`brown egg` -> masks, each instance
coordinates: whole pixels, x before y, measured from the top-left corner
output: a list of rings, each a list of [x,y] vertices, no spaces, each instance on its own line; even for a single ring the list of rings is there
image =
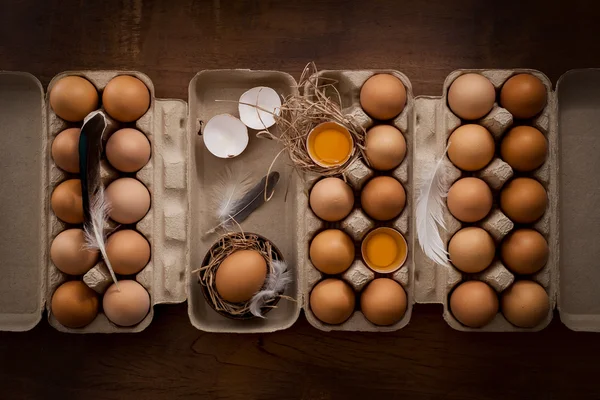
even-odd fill
[[[352,190],[349,185],[339,178],[330,177],[321,180],[316,183],[312,189],[310,195],[310,206],[314,213],[320,218],[326,221],[332,222],[341,220],[348,216],[352,209],[354,204],[354,195]]]
[[[348,234],[338,229],[328,229],[317,234],[310,244],[310,258],[313,265],[320,271],[327,274],[338,274],[344,272],[351,265],[354,260],[355,254],[355,248],[354,243]]]
[[[371,167],[377,170],[387,171],[395,168],[404,160],[406,153],[406,141],[400,130],[391,125],[376,125],[368,130],[366,134],[365,147],[365,153]]]
[[[119,280],[117,285],[113,284],[106,291],[103,298],[103,309],[106,316],[110,321],[117,325],[127,327],[136,325],[144,319],[150,310],[150,296],[146,289],[140,284],[133,280]]]
[[[387,278],[379,278],[372,281],[363,291],[360,298],[361,310],[365,317],[373,324],[384,326],[394,324],[401,320],[406,311],[407,305],[407,296],[402,286],[394,280]]]
[[[403,110],[405,106],[407,97],[406,89],[400,79],[390,74],[376,74],[369,78],[363,85],[360,92],[360,102],[361,106],[366,113],[373,118],[379,120],[387,120],[392,119],[399,115]]]
[[[355,303],[355,294],[351,287],[341,279],[325,279],[316,285],[313,289],[310,296],[310,307],[315,317],[327,324],[340,324],[344,322],[351,316],[354,311]]]
[[[150,194],[147,188],[140,182],[133,178],[121,178],[112,182],[106,189],[106,197],[111,207],[109,214],[111,219],[119,223],[126,224],[132,224],[137,222],[143,218],[147,213],[150,207]]]
[[[516,282],[503,293],[501,301],[502,305],[502,311],[506,319],[515,326],[523,328],[532,328],[540,324],[547,317],[550,310],[550,305],[549,298],[544,288],[537,283],[532,281],[523,280]]]
[[[476,222],[484,218],[490,212],[492,205],[492,193],[488,185],[482,179],[471,177],[467,177],[459,180],[450,187],[447,198],[447,202],[448,208],[452,215],[459,220],[465,222]]]
[[[75,122],[81,121],[91,112],[98,108],[98,102],[99,98],[98,93],[94,85],[84,78],[79,76],[66,76],[54,83],[50,91],[50,104],[53,111],[61,118],[68,121]]]
[[[530,178],[515,178],[504,186],[500,194],[500,206],[505,215],[513,221],[517,223],[532,223],[540,219],[546,210],[547,202],[547,194],[543,186],[537,180]]]
[[[518,171],[527,172],[535,170],[543,164],[547,155],[548,144],[546,138],[538,129],[528,126],[516,126],[507,133],[502,140],[500,149],[502,159],[510,165],[514,169]]]
[[[68,128],[58,134],[54,140],[51,149],[52,157],[57,166],[63,170],[70,173],[79,173],[79,150],[78,148],[79,144],[80,128]]]
[[[108,258],[115,273],[123,275],[130,275],[137,274],[146,266],[150,259],[150,245],[146,239],[139,233],[134,230],[125,229],[116,232],[110,235],[107,240],[106,249]]]
[[[84,217],[82,201],[81,182],[79,179],[69,179],[59,184],[54,190],[51,197],[51,206],[53,211],[58,218],[66,223],[75,224],[83,223]]]
[[[453,113],[459,117],[466,120],[475,120],[483,117],[490,112],[494,104],[496,96],[495,89],[492,83],[485,76],[475,73],[466,73],[454,80],[449,89],[448,94],[448,104]]]
[[[51,307],[51,312],[58,322],[64,326],[70,328],[81,328],[91,323],[97,317],[99,305],[98,295],[82,281],[68,281],[58,287],[52,296]]]
[[[467,124],[459,127],[452,133],[449,139],[448,156],[454,165],[465,171],[474,171],[482,169],[493,159],[495,150],[495,145],[493,137],[487,129],[480,125],[474,124]]]
[[[533,117],[542,111],[546,104],[547,100],[547,92],[546,88],[540,79],[530,74],[519,74],[512,77],[505,82],[500,93],[500,105],[511,113],[517,119],[525,119]]]
[[[138,119],[144,115],[150,106],[150,92],[144,83],[140,80],[132,76],[126,75],[120,75],[110,80],[103,92],[102,99],[104,108],[111,117],[121,122],[132,122]]]
[[[258,292],[264,284],[267,276],[267,265],[265,260],[259,252],[252,250],[238,250],[233,253],[223,260],[219,266],[215,278],[215,284],[217,291],[223,300],[233,303],[240,303],[250,300],[254,294]]]
[[[124,128],[113,133],[109,139],[106,146],[106,156],[111,165],[118,170],[124,172],[136,172],[146,165],[150,159],[151,151],[150,143],[148,139],[143,133],[136,129],[128,128]]]
[[[475,273],[480,272],[487,268],[493,261],[495,254],[495,244],[489,233],[483,229],[478,227],[467,227],[458,231],[451,239],[448,246],[449,257],[453,265],[458,269],[466,273]]]
[[[501,255],[505,266],[515,273],[520,274],[532,274],[540,270],[546,265],[549,255],[549,249],[548,244],[544,237],[538,232],[532,229],[519,229],[514,231],[505,238],[501,247]]]
[[[64,273],[71,275],[82,275],[89,271],[94,266],[98,259],[99,254],[98,250],[90,250],[86,249],[85,235],[83,229],[67,229],[56,236],[52,243],[50,251],[50,256],[53,263],[58,269]]]
[[[364,211],[371,217],[377,220],[383,221],[390,220],[400,215],[405,206],[406,200],[405,190],[400,182],[393,178],[388,176],[379,176],[372,179],[366,184],[361,193],[361,204]]]
[[[468,281],[459,285],[452,293],[450,297],[450,309],[455,318],[464,325],[473,328],[480,328],[490,323],[498,312],[499,303],[497,294],[490,286],[483,282],[479,281]]]

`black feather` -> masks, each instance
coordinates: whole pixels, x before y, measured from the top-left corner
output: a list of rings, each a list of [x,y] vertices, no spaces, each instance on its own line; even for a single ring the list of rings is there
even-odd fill
[[[79,142],[79,155],[80,177],[82,189],[82,199],[85,223],[89,223],[91,218],[90,213],[90,208],[91,200],[101,187],[100,161],[102,153],[102,142],[104,133],[107,127],[107,122],[101,112],[98,112],[85,122],[81,130]]]

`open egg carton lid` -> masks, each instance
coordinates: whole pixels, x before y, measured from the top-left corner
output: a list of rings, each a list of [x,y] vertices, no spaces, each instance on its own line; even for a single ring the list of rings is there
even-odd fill
[[[600,232],[600,213],[597,209],[600,202],[600,159],[597,154],[600,149],[600,136],[597,131],[600,124],[600,69],[581,69],[569,71],[560,77],[553,92],[549,87],[548,109],[536,124],[541,129],[554,134],[557,139],[555,153],[550,155],[549,176],[554,178],[554,193],[549,193],[549,210],[556,212],[547,223],[557,228],[549,238],[551,271],[542,271],[535,277],[549,292],[551,305],[559,310],[561,320],[570,329],[578,331],[600,331],[600,299],[596,287],[600,279],[600,269],[597,264],[600,259],[600,247],[597,242]],[[439,159],[444,150],[445,142],[439,147],[431,137],[444,134],[436,131],[434,126],[450,126],[456,121],[439,121],[437,125],[435,119],[451,118],[441,111],[445,97],[417,96],[415,103],[415,171],[428,165],[435,159]],[[417,303],[446,303],[449,287],[461,282],[461,273],[454,268],[433,264],[416,245],[415,251],[416,277],[415,299]],[[467,72],[477,72],[489,78],[498,90],[506,79],[515,74],[523,72],[540,76],[550,86],[549,80],[540,72],[522,69],[506,70],[459,70],[449,75],[449,80]],[[494,264],[481,279],[502,282],[514,279],[510,273],[502,275],[503,267],[494,269]],[[496,331],[528,331],[524,329],[503,328],[503,319],[498,316],[490,323],[490,329],[477,329]],[[504,131],[494,132],[499,127],[490,126],[489,131],[498,138]],[[415,186],[420,187],[420,175],[415,172]],[[451,317],[446,316],[450,325],[456,328],[456,321]],[[543,327],[549,323],[551,316],[542,323]],[[504,110],[496,106],[492,112]]]
[[[50,111],[44,90],[39,80],[30,73],[0,71],[0,125],[2,129],[0,155],[2,159],[0,178],[0,216],[4,226],[0,234],[0,249],[3,277],[0,281],[0,330],[15,331],[26,331],[37,325],[52,296],[51,290],[56,283],[58,272],[49,259],[49,247],[54,233],[48,216],[52,213],[49,200],[52,189],[50,151],[51,141],[49,131],[57,129],[55,118]],[[137,325],[129,328],[119,327],[110,323],[102,313],[87,327],[77,330],[62,327],[50,314],[50,324],[62,331],[84,333],[138,332],[148,326],[153,316],[152,306],[161,303],[180,303],[186,300],[184,268],[187,263],[188,233],[187,219],[188,209],[187,172],[188,162],[186,134],[187,105],[184,101],[155,99],[151,80],[142,73],[131,71],[75,71],[59,74],[54,80],[66,75],[82,75],[100,89],[113,77],[119,75],[133,75],[141,79],[149,88],[151,95],[151,107],[142,119],[152,146],[152,157],[149,165],[136,174],[152,192],[152,204],[149,213],[138,224],[151,244],[151,261],[135,278],[149,291],[151,299],[151,310],[147,317]]]

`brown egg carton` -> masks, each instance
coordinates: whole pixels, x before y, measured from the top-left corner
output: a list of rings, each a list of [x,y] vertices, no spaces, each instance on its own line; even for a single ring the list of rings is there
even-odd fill
[[[133,124],[125,124],[111,121],[112,131],[124,127],[135,127],[147,136],[151,144],[151,158],[143,168],[135,173],[135,177],[149,189],[151,196],[151,209],[137,224],[125,227],[139,231],[149,242],[151,249],[151,259],[144,269],[133,277],[123,277],[123,279],[135,279],[150,293],[151,308],[147,316],[137,325],[130,327],[121,327],[114,324],[100,311],[95,320],[84,328],[72,329],[62,325],[52,316],[51,303],[52,295],[58,286],[68,280],[81,279],[90,287],[102,295],[113,281],[102,259],[83,277],[73,277],[60,272],[48,257],[46,292],[46,307],[50,324],[62,332],[87,333],[139,332],[149,325],[153,317],[153,305],[161,303],[177,303],[185,300],[185,279],[172,270],[183,270],[186,263],[187,213],[188,208],[186,170],[188,161],[185,124],[187,108],[184,102],[155,99],[153,82],[144,74],[132,71],[74,71],[59,74],[50,82],[46,99],[48,105],[50,91],[57,80],[70,75],[82,76],[91,82],[100,93],[111,79],[118,75],[132,75],[143,81],[151,92],[151,102],[149,110]],[[48,181],[47,200],[49,205],[53,190],[62,181],[80,176],[62,171],[54,162],[51,155],[52,142],[58,133],[70,127],[81,127],[81,123],[74,124],[61,119],[47,105],[47,137]],[[48,249],[56,236],[65,229],[82,226],[68,224],[58,219],[49,206],[47,226],[48,230]],[[101,163],[102,182],[106,186],[116,179],[134,174],[122,174],[113,168],[104,157]],[[115,231],[121,225],[111,220],[110,227]]]
[[[304,174],[304,184],[298,208],[298,220],[302,221],[298,255],[299,263],[304,268],[304,308],[308,321],[317,328],[326,331],[336,330],[343,331],[374,331],[381,332],[398,330],[407,325],[411,317],[414,294],[413,276],[414,272],[413,252],[414,244],[414,225],[410,222],[413,213],[411,165],[413,157],[412,116],[414,101],[411,82],[404,74],[393,70],[323,70],[317,76],[327,79],[326,83],[334,82],[341,96],[344,113],[353,115],[356,121],[366,130],[377,123],[362,110],[359,100],[360,90],[365,81],[376,73],[389,73],[399,78],[407,89],[407,103],[402,113],[390,122],[403,133],[407,146],[407,153],[401,164],[392,171],[383,172],[375,171],[369,167],[362,155],[352,161],[344,177],[355,193],[355,207],[344,220],[334,223],[325,222],[317,217],[309,207],[308,198],[311,189],[321,177],[314,174]],[[338,325],[326,324],[319,320],[310,310],[310,293],[317,283],[330,276],[322,273],[312,265],[309,255],[310,244],[315,235],[321,231],[330,228],[340,229],[348,234],[355,243],[355,260],[348,270],[336,277],[345,280],[356,292],[356,309],[348,320]],[[367,284],[377,277],[389,277],[400,283],[406,291],[408,303],[405,315],[399,322],[389,326],[378,326],[367,320],[360,310],[360,294]],[[400,231],[408,243],[408,254],[405,264],[397,271],[387,274],[374,273],[362,260],[360,248],[362,240],[370,230],[382,226],[388,226]],[[380,175],[391,176],[401,182],[406,192],[406,205],[400,216],[391,221],[381,222],[371,219],[358,205],[361,189],[372,177]]]
[[[534,331],[543,329],[550,322],[556,301],[558,269],[558,212],[557,160],[558,146],[556,122],[556,102],[549,79],[538,71],[526,69],[509,70],[459,70],[452,73],[445,79],[443,97],[421,97],[417,99],[417,111],[415,117],[416,155],[415,168],[425,171],[429,170],[442,155],[452,132],[462,124],[460,118],[453,114],[447,104],[447,91],[454,80],[462,74],[471,72],[480,73],[491,81],[498,94],[504,82],[517,73],[530,73],[541,79],[547,89],[548,103],[542,112],[531,121],[531,125],[539,129],[548,139],[549,148],[548,157],[543,165],[528,175],[538,180],[548,192],[548,206],[543,218],[530,226],[541,232],[548,242],[550,250],[549,262],[543,269],[531,277],[545,288],[549,296],[551,305],[547,318],[534,329],[518,328],[508,322],[500,311],[490,324],[478,329],[468,328],[454,318],[448,306],[449,295],[454,288],[463,281],[473,279],[484,281],[494,288],[499,295],[514,282],[517,277],[503,265],[501,260],[496,257],[491,266],[477,274],[466,274],[451,266],[446,267],[437,265],[418,250],[417,257],[419,268],[417,283],[419,290],[418,301],[426,303],[441,302],[444,306],[444,317],[452,328],[465,331]],[[445,155],[443,181],[447,190],[458,179],[468,176],[479,177],[489,185],[494,195],[494,204],[488,216],[476,224],[489,232],[494,239],[498,249],[503,239],[514,227],[513,222],[501,211],[497,200],[503,185],[513,177],[513,169],[497,156],[482,170],[472,173],[461,171]],[[513,125],[513,116],[505,109],[495,103],[491,112],[479,120],[474,122],[487,128],[495,139],[497,150],[503,136]],[[440,232],[446,245],[457,231],[466,225],[454,218],[446,208],[444,216],[447,230]],[[415,177],[418,186],[426,175]]]

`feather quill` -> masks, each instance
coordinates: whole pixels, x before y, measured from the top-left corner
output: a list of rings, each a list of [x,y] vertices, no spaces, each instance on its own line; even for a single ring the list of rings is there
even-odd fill
[[[106,237],[105,230],[107,225],[110,206],[106,198],[101,180],[100,165],[104,136],[108,128],[108,120],[102,111],[97,111],[87,116],[81,129],[79,144],[79,155],[80,177],[82,189],[82,199],[84,215],[84,228],[86,247],[90,249],[98,250],[101,254],[114,282],[118,289],[117,279],[107,255],[106,248]]]
[[[446,229],[443,213],[445,205],[445,199],[447,195],[447,189],[444,184],[443,179],[443,162],[448,148],[447,146],[441,158],[437,162],[429,177],[423,183],[416,204],[416,212],[417,234],[420,245],[425,255],[438,264],[443,265],[449,265],[448,253],[446,249],[440,233],[440,229]]]
[[[224,177],[220,179],[218,184],[215,186],[214,201],[216,217],[218,221],[218,225],[207,231],[205,235],[215,233],[218,228],[229,229],[235,224],[239,224],[243,221],[254,211],[269,199],[273,193],[280,176],[278,172],[272,172],[261,179],[261,181],[253,186],[249,186],[243,175],[232,174],[231,171],[225,171]],[[239,179],[244,180],[244,183],[238,183]]]
[[[262,314],[262,309],[269,301],[282,294],[285,290],[287,286],[292,280],[291,272],[287,270],[287,265],[284,261],[276,260],[272,260],[272,270],[267,279],[263,289],[258,292],[251,298],[249,306],[250,311],[255,317],[265,318]]]

